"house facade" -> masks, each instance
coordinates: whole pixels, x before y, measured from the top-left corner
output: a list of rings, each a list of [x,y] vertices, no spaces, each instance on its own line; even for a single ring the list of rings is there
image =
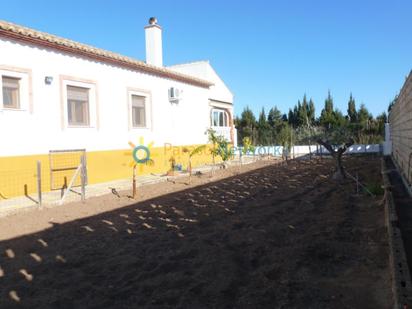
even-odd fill
[[[233,122],[233,96],[207,61],[167,67],[162,64],[162,29],[153,17],[145,28],[146,36],[146,61],[140,61],[114,53],[0,20],[0,75],[2,86],[0,90],[0,129],[1,135],[0,158],[0,178],[2,171],[13,171],[33,168],[36,161],[42,162],[42,173],[50,173],[50,150],[86,149],[88,182],[96,183],[131,177],[131,145],[143,144],[149,146],[154,164],[141,167],[140,172],[144,174],[166,172],[170,167],[171,158],[185,167],[187,154],[181,148],[207,143],[206,130],[211,127],[234,144],[236,140]],[[207,152],[195,160],[194,165],[208,163],[211,159]],[[3,189],[0,182],[0,193],[8,194],[3,181]]]

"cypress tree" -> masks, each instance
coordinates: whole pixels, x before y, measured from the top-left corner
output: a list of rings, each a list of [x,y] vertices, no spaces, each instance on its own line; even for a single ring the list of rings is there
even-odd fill
[[[356,104],[351,92],[350,97],[348,103],[348,108],[347,113],[350,123],[353,124],[357,123],[358,119],[358,117],[356,109]]]
[[[263,107],[260,113],[257,125],[258,135],[257,143],[264,146],[269,144],[269,130],[270,128],[268,124],[264,108]]]

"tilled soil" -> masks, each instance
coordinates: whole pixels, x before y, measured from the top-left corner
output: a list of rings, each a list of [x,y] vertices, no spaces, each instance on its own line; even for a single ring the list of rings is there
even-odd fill
[[[373,198],[362,193],[356,195],[356,185],[350,180],[338,184],[330,180],[332,161],[324,159],[291,163],[287,165],[271,165],[239,175],[178,192],[170,193],[117,209],[108,210],[107,205],[119,205],[114,196],[92,199],[82,206],[91,209],[105,202],[107,212],[80,219],[65,208],[46,210],[58,218],[58,211],[65,212],[65,220],[53,223],[45,230],[37,231],[39,224],[33,224],[35,233],[0,241],[0,308],[375,308],[390,308],[392,303],[388,262],[388,250],[382,197]],[[345,159],[345,164],[351,173],[357,172],[362,182],[380,181],[380,162],[377,157]],[[5,218],[16,235],[20,235],[18,225],[27,234],[31,220],[35,222],[38,211]],[[157,189],[162,188],[177,186],[172,183],[157,184]],[[70,208],[79,212],[79,205]],[[5,225],[0,225],[0,234]]]

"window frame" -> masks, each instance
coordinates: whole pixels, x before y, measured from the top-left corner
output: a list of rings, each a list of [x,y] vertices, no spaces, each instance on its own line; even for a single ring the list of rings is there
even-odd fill
[[[211,126],[214,127],[229,127],[229,116],[227,111],[223,109],[213,108],[211,111]],[[215,117],[215,113],[217,113],[218,117],[218,125],[215,125],[214,119]],[[223,125],[220,125],[220,121],[222,113],[224,118],[222,118],[223,121]]]
[[[69,129],[84,128],[99,129],[98,108],[98,100],[97,83],[93,81],[87,80],[66,76],[60,76],[61,108],[61,115],[62,129],[68,128]],[[83,88],[88,89],[88,124],[81,124],[69,123],[68,104],[68,86]]]
[[[128,118],[128,122],[129,130],[145,130],[149,129],[153,130],[152,122],[153,124],[152,115],[152,107],[151,92],[143,89],[127,87],[127,102]],[[145,122],[144,126],[134,126],[133,119],[133,96],[143,97],[145,98],[144,102],[145,106]]]
[[[131,93],[131,105],[132,123],[132,127],[135,128],[143,128],[147,127],[147,105],[146,100],[147,102],[147,96],[143,96]],[[136,125],[134,116],[135,116],[134,108],[136,108],[140,109],[141,107],[134,106],[133,97],[143,98],[143,124],[141,125]]]
[[[32,82],[31,74],[31,70],[23,69],[14,67],[2,66],[0,64],[0,112],[20,112],[29,111],[32,113],[32,91],[31,80]],[[18,107],[7,107],[4,105],[3,90],[3,77],[13,78],[19,80],[18,94]]]
[[[4,109],[20,109],[21,105],[21,98],[20,100],[21,94],[21,78],[13,77],[5,75],[1,75],[2,99],[2,104]],[[13,99],[14,95],[11,96],[12,105],[10,106],[6,106],[5,101],[5,97],[4,90],[5,86],[3,85],[8,82],[6,81],[5,83],[5,79],[13,80],[17,81],[17,87],[13,87],[11,91],[16,91],[17,89],[17,94],[15,98],[15,102],[13,102]]]
[[[66,85],[67,97],[66,104],[67,102],[67,115],[68,119],[67,119],[69,127],[70,126],[89,126],[90,124],[90,88],[87,88],[70,85]],[[69,88],[76,88],[80,89],[85,90],[87,98],[87,100],[84,100],[69,98]],[[84,121],[82,122],[77,121],[76,104],[77,103],[81,103],[83,109],[85,104],[87,109],[82,111],[82,117],[84,117]],[[72,121],[70,121],[70,118],[72,118]],[[73,121],[73,118],[75,118],[75,121]],[[71,117],[68,116],[71,114]]]

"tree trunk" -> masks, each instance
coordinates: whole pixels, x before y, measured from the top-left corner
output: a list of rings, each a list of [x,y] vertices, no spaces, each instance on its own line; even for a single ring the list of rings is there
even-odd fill
[[[192,176],[192,169],[191,158],[189,158],[189,162],[188,167],[189,175]]]
[[[189,163],[188,167],[189,173],[189,184],[191,183],[192,173],[192,169],[191,158],[189,158]]]
[[[336,165],[336,169],[334,175],[333,174],[333,179],[337,180],[341,180],[345,178],[346,178],[346,176],[342,162],[342,158],[343,152],[339,152],[340,148],[339,148],[337,153],[333,156],[335,160]]]
[[[353,139],[351,139],[343,145],[338,148],[339,149],[334,149],[329,141],[324,141],[318,138],[317,142],[328,150],[334,159],[335,161],[335,172],[332,178],[336,180],[341,180],[345,178],[346,178],[346,176],[344,168],[342,162],[342,156],[347,149],[348,148],[354,143]]]

